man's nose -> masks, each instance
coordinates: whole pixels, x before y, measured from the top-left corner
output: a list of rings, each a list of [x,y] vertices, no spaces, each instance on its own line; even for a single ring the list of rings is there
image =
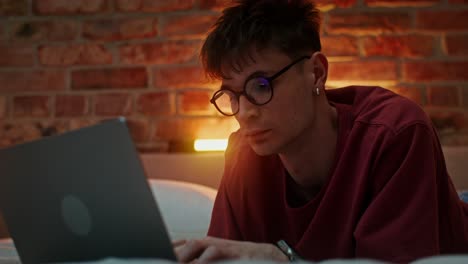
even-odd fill
[[[252,103],[244,96],[240,96],[239,99],[239,110],[238,115],[237,113],[239,119],[243,119],[244,120],[249,119],[258,115],[258,106]]]

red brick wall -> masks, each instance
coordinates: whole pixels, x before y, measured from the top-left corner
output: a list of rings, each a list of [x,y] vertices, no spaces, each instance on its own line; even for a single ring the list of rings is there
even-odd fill
[[[224,3],[214,0],[0,0],[0,146],[6,146],[73,129],[119,115],[129,117],[132,134],[141,150],[166,151],[171,140],[185,140],[197,137],[214,137],[225,136],[236,127],[234,120],[220,117],[207,101],[217,84],[206,82],[198,61],[198,53],[204,34],[218,15]],[[323,13],[323,47],[331,62],[329,85],[335,87],[351,84],[376,84],[386,87],[412,99],[422,106],[432,118],[439,130],[443,144],[468,144],[468,0],[323,0],[318,2]]]

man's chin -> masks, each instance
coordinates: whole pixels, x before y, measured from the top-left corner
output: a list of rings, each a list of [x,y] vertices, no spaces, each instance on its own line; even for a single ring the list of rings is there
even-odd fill
[[[254,144],[250,144],[250,145],[252,149],[257,155],[262,156],[266,156],[271,155],[276,153],[272,147],[265,144],[258,145]]]

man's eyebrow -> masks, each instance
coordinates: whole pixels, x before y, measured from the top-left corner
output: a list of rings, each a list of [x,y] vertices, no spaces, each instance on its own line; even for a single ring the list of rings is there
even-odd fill
[[[258,70],[254,72],[253,72],[247,76],[245,80],[251,79],[253,77],[266,77],[266,78],[271,76],[276,73],[272,70],[266,71],[262,70]]]
[[[250,74],[247,78],[248,79],[252,77],[259,77],[257,76],[265,77],[269,77],[267,76],[269,72],[270,71],[266,71],[258,70]]]
[[[275,72],[272,70],[268,71],[258,70],[248,75],[244,81],[249,79],[253,77],[268,77],[272,76]],[[235,90],[232,87],[226,84],[222,84],[220,88],[221,89]],[[230,77],[228,80],[231,79]]]

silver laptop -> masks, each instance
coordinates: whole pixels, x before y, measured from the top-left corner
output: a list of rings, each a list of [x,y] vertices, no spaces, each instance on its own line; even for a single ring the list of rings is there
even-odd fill
[[[0,207],[22,263],[36,263],[92,261],[108,257],[125,258],[156,258],[170,260],[176,259],[169,237],[128,130],[125,119],[120,118],[89,127],[0,150]]]

